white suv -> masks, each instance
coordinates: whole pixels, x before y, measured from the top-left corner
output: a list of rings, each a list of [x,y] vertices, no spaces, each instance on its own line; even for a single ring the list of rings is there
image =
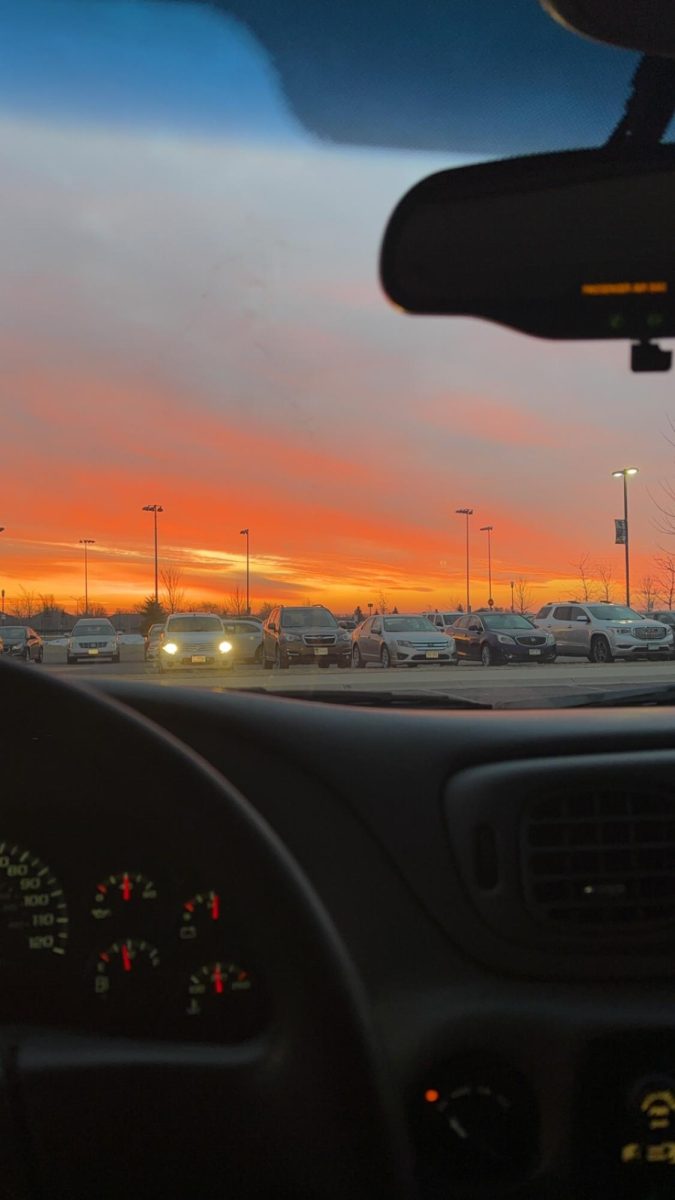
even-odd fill
[[[663,623],[643,617],[631,608],[611,603],[566,601],[559,603],[549,603],[541,608],[534,619],[536,625],[552,633],[555,639],[558,655],[585,657],[596,663],[612,662],[615,658],[670,658],[673,650],[673,631]]]
[[[452,636],[451,631],[453,626],[458,619],[466,614],[462,611],[451,611],[453,612],[433,610],[424,612],[422,616],[435,625],[438,630]]]

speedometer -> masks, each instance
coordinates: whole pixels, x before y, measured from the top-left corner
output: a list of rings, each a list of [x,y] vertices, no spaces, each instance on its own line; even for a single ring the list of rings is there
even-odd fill
[[[68,911],[62,888],[49,867],[29,851],[9,841],[2,841],[0,845],[0,962],[8,963],[48,954],[65,955],[68,936]]]

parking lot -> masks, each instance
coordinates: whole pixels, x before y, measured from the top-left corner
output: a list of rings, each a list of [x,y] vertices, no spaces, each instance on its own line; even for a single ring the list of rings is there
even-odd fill
[[[265,671],[260,666],[242,664],[225,671],[186,668],[170,674],[159,674],[154,663],[112,663],[85,662],[70,666],[45,664],[27,667],[69,680],[95,684],[102,681],[147,682],[166,688],[195,688],[214,690],[261,688],[272,691],[347,690],[446,693],[488,703],[520,707],[572,702],[578,694],[579,700],[603,693],[675,683],[675,661],[633,661],[599,665],[580,659],[566,658],[551,664],[533,664],[486,667],[464,662],[452,667],[426,666],[385,670],[378,666],[355,669],[296,667],[282,671]]]

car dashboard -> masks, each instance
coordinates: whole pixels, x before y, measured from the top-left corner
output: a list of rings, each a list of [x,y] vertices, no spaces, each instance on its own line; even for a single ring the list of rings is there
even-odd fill
[[[627,1196],[668,1191],[675,1162],[675,1041],[670,1010],[675,942],[675,727],[668,711],[492,713],[383,712],[233,693],[179,692],[117,683],[105,691],[191,748],[230,781],[283,842],[327,911],[363,989],[386,1076],[412,1196],[594,1195],[601,1186]],[[80,1082],[100,1070],[102,1106],[129,1104],[161,1125],[163,1083],[169,1064],[202,1068],[211,1079],[219,1062],[252,1063],[279,1021],[266,962],[242,934],[242,913],[266,905],[254,870],[243,878],[235,901],[208,822],[187,801],[180,817],[168,806],[166,821],[148,766],[117,744],[105,747],[127,773],[128,784],[101,806],[102,778],[82,777],[72,747],[59,746],[50,780],[4,792],[0,853],[3,983],[0,1001],[12,1088],[21,1094],[22,1127],[54,1196],[68,1192],[63,1143],[86,1107],[93,1150],[85,1180],[92,1185],[108,1143],[95,1119],[96,1092]],[[54,1114],[56,1077],[74,1044],[80,1056],[66,1118]],[[106,1069],[120,1057],[154,1064],[150,1082],[131,1092],[124,1071],[107,1083]],[[4,746],[6,766],[32,753],[29,727],[23,745]],[[299,965],[292,939],[283,949],[289,974]],[[176,1131],[174,1082],[164,1095]],[[327,1001],[317,1018],[328,1028],[335,1017]]]

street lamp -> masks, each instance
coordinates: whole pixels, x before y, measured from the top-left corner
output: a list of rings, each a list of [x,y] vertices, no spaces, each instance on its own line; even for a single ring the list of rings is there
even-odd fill
[[[470,508],[457,508],[456,514],[466,516],[466,610],[468,614],[471,610],[470,605],[470,575],[469,552],[469,517],[473,514],[474,510]]]
[[[248,527],[244,529],[240,530],[240,534],[246,536],[246,615],[250,616],[250,532]]]
[[[153,512],[154,516],[154,580],[155,602],[158,605],[158,543],[157,520],[157,514],[164,511],[163,507],[158,504],[149,504],[142,507],[142,511]]]
[[[638,468],[630,467],[613,472],[612,476],[616,478],[623,478],[624,512],[624,529],[625,563],[626,605],[630,608],[630,579],[629,556],[628,504],[627,477],[638,474]]]
[[[480,532],[487,532],[488,552],[488,562],[489,584],[489,590],[488,603],[491,608],[492,606],[492,587],[491,564],[491,534],[493,530],[493,525],[487,525],[480,528]]]
[[[511,595],[511,612],[514,613],[514,585],[515,587],[514,580],[510,581]]]
[[[95,539],[85,538],[83,539],[79,539],[79,543],[84,546],[84,561],[85,583],[85,615],[88,615],[88,546],[95,544]]]
[[[368,602],[369,614],[369,616],[372,616],[373,602]]]

